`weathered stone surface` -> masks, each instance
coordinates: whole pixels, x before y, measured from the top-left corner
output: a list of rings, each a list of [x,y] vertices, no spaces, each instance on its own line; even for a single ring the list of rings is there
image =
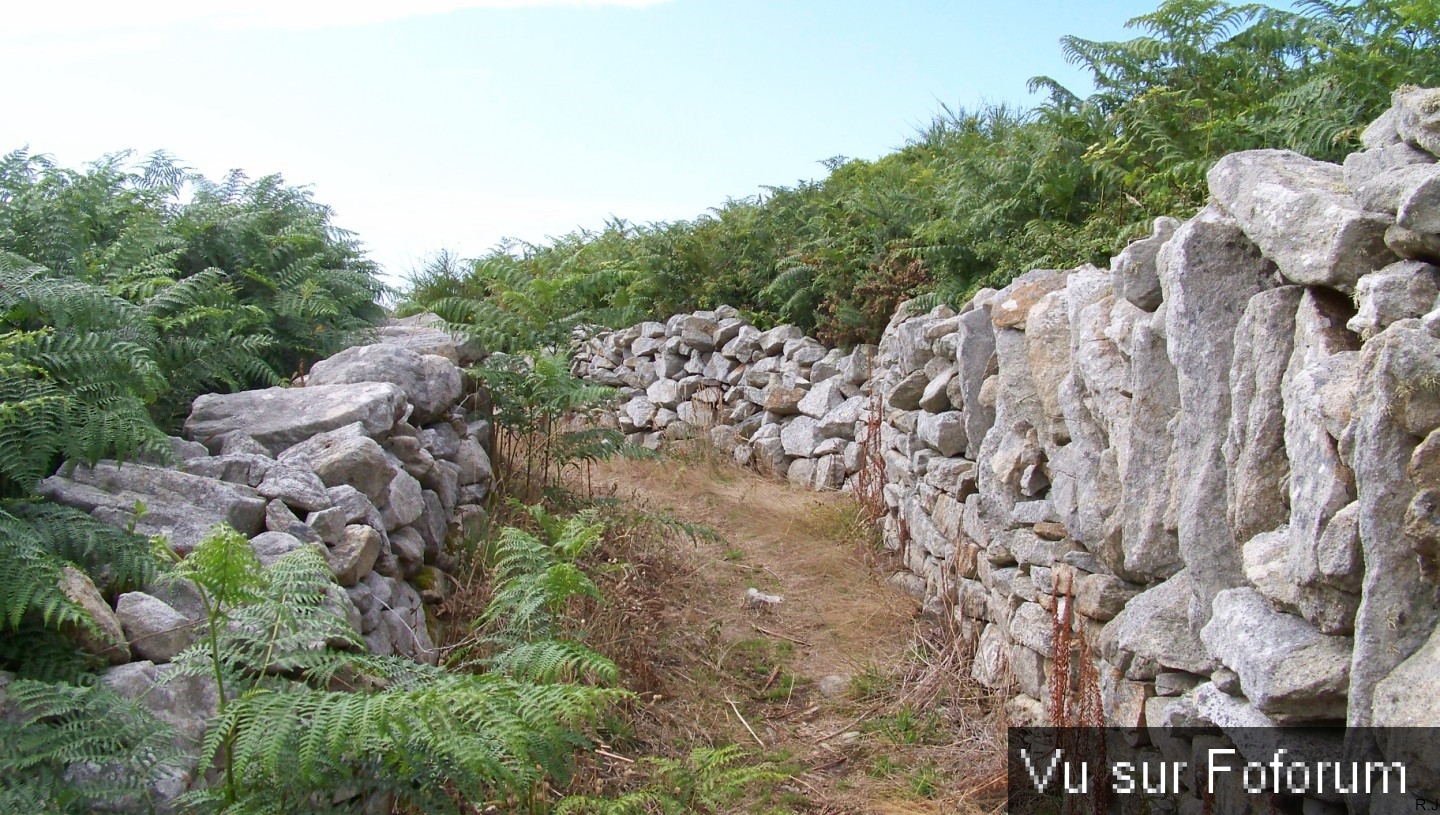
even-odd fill
[[[1400,209],[1408,203],[1411,205],[1410,217],[1402,225],[1408,228],[1425,231],[1431,220],[1426,213],[1433,205],[1437,190],[1435,182],[1440,179],[1440,167],[1429,163],[1394,167],[1371,176],[1358,186],[1351,185],[1358,203],[1365,209],[1394,219]]]
[[[420,531],[414,527],[402,527],[389,535],[391,547],[398,560],[402,575],[407,578],[417,575],[425,565],[425,554],[427,544]]]
[[[1359,305],[1358,313],[1346,323],[1346,328],[1364,337],[1370,337],[1399,320],[1420,317],[1433,309],[1440,294],[1440,270],[1430,264],[1413,260],[1394,263],[1360,278],[1356,290],[1356,300]]]
[[[365,382],[354,384],[316,386],[301,388],[272,388],[228,394],[206,394],[197,398],[185,423],[186,435],[217,453],[222,453],[225,440],[231,436],[248,437],[264,447],[272,456],[316,435],[359,422],[367,435],[376,436],[387,432],[403,413],[406,405],[406,392],[395,384]]]
[[[902,505],[905,522],[911,540],[922,547],[927,554],[939,558],[947,558],[954,552],[955,542],[944,535],[936,526],[931,518],[926,512],[916,496],[912,495],[906,498]]]
[[[1324,285],[1351,292],[1360,276],[1394,259],[1383,240],[1388,219],[1362,210],[1345,185],[1341,168],[1283,150],[1254,150],[1226,155],[1207,174],[1211,193],[1250,238],[1290,281],[1306,285]]]
[[[986,626],[980,637],[971,671],[972,678],[989,688],[1002,689],[1008,686],[1011,680],[1008,663],[1009,653],[1009,645],[999,624],[991,624]]]
[[[810,457],[824,439],[819,430],[819,423],[814,419],[807,416],[798,416],[783,426],[780,436],[782,447],[786,455],[800,457]]]
[[[965,450],[968,442],[966,434],[964,415],[958,411],[948,411],[941,413],[933,413],[923,412],[918,415],[916,425],[916,434],[921,441],[945,457],[957,456]]]
[[[826,438],[835,438],[854,439],[856,434],[856,424],[866,419],[871,406],[871,399],[857,395],[851,397],[829,411],[820,419],[818,427],[820,435]]]
[[[1400,198],[1397,210],[1397,223],[1400,227],[1420,232],[1433,234],[1440,231],[1440,165],[1432,165],[1436,169],[1429,173],[1421,173],[1415,183],[1404,190]]]
[[[846,393],[848,383],[832,377],[810,387],[810,391],[798,402],[797,407],[801,414],[820,420],[847,400],[847,396],[855,394],[853,388],[848,388],[850,394]]]
[[[1027,357],[1031,378],[1038,400],[1038,409],[1028,417],[1040,432],[1042,441],[1048,446],[1060,446],[1069,442],[1070,432],[1060,405],[1059,389],[1071,368],[1071,328],[1068,289],[1061,289],[1045,295],[1034,304],[1024,325]]]
[[[284,464],[279,464],[269,468],[265,477],[255,490],[262,496],[269,499],[280,499],[295,508],[307,511],[315,511],[327,509],[332,506],[332,502],[321,479],[308,469]]]
[[[830,351],[816,341],[807,337],[793,342],[787,342],[784,354],[786,359],[795,363],[803,369],[808,368],[823,359]]]
[[[242,453],[189,459],[182,463],[180,469],[190,474],[253,487],[258,486],[275,462],[272,458],[262,455]]]
[[[312,545],[287,532],[271,530],[260,534],[251,539],[250,544],[253,551],[262,566],[268,567],[281,557],[306,545]]]
[[[326,509],[309,513],[304,520],[305,524],[315,531],[323,542],[332,544],[338,541],[347,522],[348,511],[338,506],[332,506]]]
[[[804,488],[809,487],[813,479],[815,468],[815,460],[808,458],[800,458],[790,463],[785,474],[786,479],[793,485]]]
[[[465,366],[481,360],[486,354],[478,341],[452,334],[444,329],[444,320],[432,313],[423,313],[404,318],[391,319],[378,330],[380,342],[401,346],[422,355],[439,355],[458,365]]]
[[[1364,346],[1360,356],[1354,415],[1342,441],[1341,454],[1348,457],[1356,477],[1359,505],[1359,526],[1365,569],[1362,598],[1355,620],[1355,649],[1351,665],[1348,725],[1370,726],[1375,685],[1424,644],[1434,630],[1440,605],[1435,583],[1426,579],[1403,531],[1405,512],[1417,492],[1404,472],[1418,440],[1440,423],[1434,392],[1414,392],[1412,384],[1440,374],[1440,343],[1422,329],[1402,323],[1390,327]]]
[[[1024,326],[1032,307],[1045,295],[1064,286],[1066,275],[1065,271],[1049,270],[1033,270],[1018,277],[993,297],[990,314],[995,329],[1020,328]]]
[[[1440,721],[1440,631],[1436,631],[1423,645],[1376,685],[1372,704],[1371,727],[1394,729],[1382,735],[1386,742],[1381,745],[1388,760],[1402,762],[1409,770],[1416,787],[1435,789],[1434,783],[1440,782],[1440,774],[1430,728]]]
[[[960,315],[958,328],[955,335],[956,349],[956,374],[962,398],[967,438],[966,458],[975,459],[984,438],[994,422],[994,404],[985,405],[981,397],[981,391],[995,355],[995,344],[993,324],[986,309],[977,308]]]
[[[1272,286],[1274,266],[1262,256],[1235,221],[1212,204],[1177,230],[1175,236],[1161,249],[1158,262],[1167,310],[1168,355],[1176,369],[1181,410],[1175,432],[1174,456],[1185,466],[1177,468],[1177,531],[1181,557],[1187,565],[1197,601],[1197,623],[1207,619],[1211,600],[1218,591],[1240,585],[1243,580],[1239,550],[1229,524],[1226,500],[1228,478],[1223,453],[1223,439],[1230,417],[1230,368],[1234,355],[1234,332],[1252,296]],[[1224,185],[1235,181],[1226,171]]]
[[[1057,518],[1054,512],[1053,505],[1047,500],[1017,501],[1012,511],[1012,520],[1018,524],[1034,526],[1042,523],[1057,522]]]
[[[1423,149],[1433,155],[1440,155],[1440,89],[1400,89],[1392,95],[1392,109],[1395,114],[1395,129],[1398,136],[1405,141]]]
[[[1345,716],[1352,643],[1350,639],[1323,635],[1299,618],[1275,611],[1261,594],[1248,587],[1225,590],[1215,597],[1212,618],[1201,631],[1201,637],[1208,650],[1239,675],[1244,694],[1259,711],[1285,721],[1334,720]]]
[[[1385,243],[1399,258],[1419,260],[1431,263],[1440,263],[1440,234],[1422,232],[1405,228],[1396,224],[1387,228],[1385,235]]]
[[[937,413],[950,410],[952,406],[948,394],[949,384],[956,374],[953,367],[947,366],[926,385],[919,401],[919,408],[930,413]]]
[[[1287,526],[1255,535],[1243,545],[1242,554],[1245,576],[1249,583],[1270,601],[1279,607],[1291,610],[1298,608],[1298,593],[1289,566],[1289,552],[1290,534]]]
[[[773,356],[782,352],[786,341],[803,337],[803,331],[794,325],[781,325],[759,334],[757,338],[758,347],[765,356]]]
[[[66,627],[66,631],[86,653],[101,657],[113,664],[129,662],[131,654],[121,623],[89,577],[83,572],[67,564],[62,568],[57,587],[64,596],[81,608],[94,626],[75,625]]]
[[[1400,137],[1396,129],[1397,115],[1393,105],[1392,95],[1392,107],[1387,109],[1363,130],[1360,136],[1361,143],[1368,150],[1378,149],[1401,142]]]
[[[680,384],[674,380],[661,378],[650,384],[646,390],[646,397],[650,403],[660,408],[668,408],[672,410],[681,402],[683,397]]]
[[[481,483],[488,483],[493,478],[493,468],[489,457],[484,448],[475,440],[467,438],[461,443],[456,458],[456,463],[459,467],[458,476],[458,481],[461,485]]]
[[[1288,367],[1295,335],[1295,317],[1304,290],[1299,286],[1288,286],[1257,293],[1249,302],[1235,330],[1233,359],[1229,375],[1231,387],[1231,414],[1223,451],[1230,474],[1227,486],[1229,520],[1235,541],[1244,542],[1260,533],[1276,529],[1287,521],[1286,496],[1291,466],[1285,454],[1285,419],[1280,386]]]
[[[1135,588],[1114,576],[1101,574],[1091,574],[1079,579],[1075,585],[1075,609],[1078,613],[1096,620],[1107,621],[1113,619],[1138,592]]]
[[[902,377],[889,392],[887,397],[888,406],[894,409],[905,410],[919,410],[921,400],[928,384],[928,379],[923,370],[916,370]]]
[[[269,531],[281,532],[305,542],[316,543],[321,543],[322,539],[316,531],[301,521],[296,515],[282,500],[274,499],[267,504],[266,509],[265,529]]]
[[[284,451],[279,458],[280,462],[306,467],[315,473],[327,487],[350,485],[361,491],[376,505],[384,503],[391,480],[401,471],[375,440],[365,435],[361,425],[353,424],[328,432],[319,434]]]
[[[935,320],[927,316],[911,317],[899,323],[893,321],[883,336],[879,347],[881,358],[894,360],[898,372],[904,376],[923,369],[934,357],[932,343],[925,338],[925,333]]]
[[[621,416],[621,429],[631,432],[649,428],[658,410],[658,406],[652,403],[644,394],[631,399],[624,407]],[[630,420],[628,426],[625,422],[626,419]]]
[[[162,600],[142,592],[129,592],[119,595],[115,613],[133,652],[138,657],[157,663],[167,663],[193,642],[195,637],[190,620]]]
[[[1191,580],[1187,569],[1133,598],[1107,627],[1107,631],[1114,627],[1118,648],[1168,668],[1206,675],[1218,665],[1192,630],[1188,610],[1192,595]]]
[[[1206,680],[1204,677],[1184,672],[1162,672],[1155,677],[1155,689],[1157,696],[1166,697],[1179,696],[1192,690]]]
[[[423,489],[417,480],[405,472],[397,472],[389,483],[383,504],[378,507],[386,530],[390,531],[413,523],[419,518],[424,509]]]
[[[1399,168],[1417,165],[1434,164],[1435,157],[1413,146],[1400,142],[1349,154],[1343,162],[1343,172],[1345,183],[1364,205],[1363,197],[1360,190],[1382,175]],[[1394,215],[1393,209],[1388,213]]]
[[[77,466],[68,478],[57,476],[45,479],[36,489],[39,494],[63,504],[81,509],[110,524],[122,527],[133,525],[136,532],[147,536],[163,535],[171,547],[181,554],[188,553],[216,524],[227,523],[246,535],[258,533],[262,528],[266,502],[255,490],[245,486],[147,465],[101,461],[92,467],[83,465]],[[135,513],[137,502],[145,506],[145,512],[137,517]]]
[[[860,385],[870,380],[873,372],[874,362],[878,354],[878,346],[866,344],[855,347],[851,353],[839,362],[837,375],[852,385]]]
[[[767,411],[780,416],[787,416],[799,413],[799,405],[802,399],[807,395],[806,391],[797,387],[788,387],[778,384],[773,384],[764,388],[761,406]]]
[[[819,491],[840,489],[844,483],[847,472],[843,455],[839,454],[829,454],[817,457],[811,480],[810,488]]]
[[[444,415],[462,394],[462,378],[460,369],[450,360],[442,356],[424,355],[395,344],[382,343],[370,345],[351,347],[315,364],[306,378],[306,387],[344,385],[368,382],[394,384],[402,389],[413,408],[412,423],[419,425]]]
[[[1311,289],[1302,300],[1297,319],[1295,345],[1282,386],[1286,417],[1286,453],[1293,465],[1289,483],[1290,541],[1284,578],[1300,588],[1291,589],[1302,616],[1328,634],[1349,630],[1354,604],[1352,596],[1337,594],[1338,589],[1356,590],[1359,586],[1324,576],[1320,564],[1320,546],[1332,518],[1355,498],[1355,477],[1340,455],[1337,438],[1349,423],[1355,394],[1358,339],[1343,327],[1351,311],[1345,299]],[[1338,538],[1331,536],[1332,549]]]
[[[691,315],[681,319],[679,335],[683,342],[692,349],[702,352],[713,351],[716,347],[716,337],[719,327],[717,321],[700,315]]]
[[[345,587],[353,586],[370,574],[381,551],[382,540],[379,532],[369,526],[351,525],[346,527],[340,543],[329,548],[327,556],[337,583]]]
[[[158,666],[148,661],[139,661],[113,668],[104,674],[103,683],[122,697],[136,702],[153,714],[175,728],[184,745],[193,749],[198,747],[217,708],[218,698],[213,676],[170,676],[175,666]]]
[[[1150,320],[1137,320],[1131,334],[1131,431],[1127,455],[1118,461],[1122,473],[1119,511],[1122,522],[1123,558],[1116,568],[1123,575],[1143,582],[1171,575],[1182,567],[1176,530],[1177,490],[1178,481],[1171,424],[1180,407],[1177,374],[1168,356],[1166,340],[1167,307],[1162,304]]]
[[[1112,668],[1101,673],[1100,678],[1100,689],[1101,705],[1107,726],[1128,729],[1137,729],[1145,726],[1145,716],[1146,706],[1153,694],[1153,685],[1143,682],[1137,682],[1126,679],[1121,672]]]
[[[1154,312],[1163,300],[1156,260],[1160,249],[1181,223],[1173,218],[1161,217],[1154,220],[1151,237],[1135,240],[1111,260],[1112,284],[1113,293],[1145,311]]]
[[[1047,658],[1054,658],[1054,616],[1035,603],[1023,603],[1010,617],[1010,635],[1013,640],[1039,653]]]

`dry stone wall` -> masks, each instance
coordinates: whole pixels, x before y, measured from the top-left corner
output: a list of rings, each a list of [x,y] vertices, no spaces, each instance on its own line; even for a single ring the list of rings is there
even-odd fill
[[[1211,203],[1188,221],[1158,218],[1151,236],[1131,244],[1104,269],[1034,270],[953,310],[899,308],[877,347],[831,350],[788,325],[761,332],[727,307],[589,337],[573,353],[576,374],[622,390],[617,425],[647,447],[703,432],[736,459],[816,489],[857,490],[871,477],[883,484],[885,542],[903,554],[908,573],[896,577],[976,643],[973,677],[1011,694],[1014,720],[1043,722],[1094,683],[1110,725],[1261,724],[1440,725],[1440,603],[1440,307],[1440,90],[1397,91],[1393,109],[1364,132],[1364,149],[1337,166],[1276,149],[1227,155],[1209,172]],[[1057,680],[1055,664],[1087,665]]]
[[[462,367],[475,361],[479,350],[436,328],[433,314],[395,321],[380,331],[380,343],[348,349],[315,365],[302,386],[198,397],[184,427],[186,438],[173,438],[176,464],[104,461],[44,480],[39,491],[47,497],[147,535],[162,535],[178,554],[187,554],[216,523],[227,523],[246,535],[263,566],[300,547],[313,546],[323,551],[336,577],[331,599],[376,655],[399,655],[434,665],[438,658],[429,609],[447,593],[455,563],[446,540],[478,529],[491,480],[488,422],[469,419]],[[114,663],[104,682],[177,727],[181,737],[196,746],[217,703],[212,680],[171,676],[171,660],[193,642],[206,617],[198,594],[183,584],[168,583],[120,595],[112,607],[83,573],[69,569],[63,589],[85,607],[106,637],[87,635],[82,645]],[[163,799],[182,790],[199,768],[192,767],[160,795]]]

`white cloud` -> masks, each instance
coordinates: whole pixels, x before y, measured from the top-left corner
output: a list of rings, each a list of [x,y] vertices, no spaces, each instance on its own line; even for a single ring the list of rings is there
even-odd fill
[[[319,28],[368,24],[474,8],[579,7],[610,6],[640,8],[661,4],[667,0],[221,0],[212,3],[199,0],[133,0],[124,3],[111,0],[51,0],[43,3],[25,3],[6,10],[4,27],[0,39],[21,42],[36,37],[60,39],[83,38],[87,35],[148,32],[190,24],[224,28]]]

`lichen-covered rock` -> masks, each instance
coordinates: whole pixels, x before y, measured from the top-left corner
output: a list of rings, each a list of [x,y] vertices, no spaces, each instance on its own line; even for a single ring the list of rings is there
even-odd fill
[[[327,558],[335,575],[336,582],[345,587],[353,586],[370,574],[381,552],[381,537],[379,532],[372,527],[360,525],[351,525],[346,527],[340,543],[328,549]]]
[[[92,466],[77,465],[68,477],[57,475],[46,479],[36,488],[39,494],[57,502],[89,512],[99,520],[149,536],[163,536],[175,552],[186,554],[217,524],[226,523],[246,535],[258,533],[263,526],[266,502],[254,489],[241,485],[154,466],[101,461]],[[144,512],[137,514],[137,506],[144,506]]]
[[[1210,190],[1215,199],[1288,280],[1305,285],[1320,285],[1351,291],[1360,276],[1394,259],[1383,240],[1388,219],[1363,210],[1345,185],[1342,168],[1284,150],[1251,150],[1224,156],[1207,174]]]
[[[995,329],[1023,328],[1033,306],[1045,295],[1064,286],[1067,272],[1054,270],[1033,270],[1018,277],[993,297],[989,314]]]
[[[1345,716],[1352,645],[1350,638],[1325,636],[1297,617],[1275,611],[1262,595],[1250,588],[1235,588],[1216,595],[1213,616],[1200,635],[1209,651],[1239,675],[1244,694],[1260,712],[1282,721],[1337,720]]]
[[[441,356],[459,366],[466,366],[483,359],[485,354],[482,346],[477,341],[453,334],[444,329],[444,322],[439,316],[432,313],[422,313],[408,317],[391,319],[378,330],[380,342],[403,347],[422,355],[434,355]]]
[[[115,614],[135,656],[157,663],[168,663],[195,640],[195,634],[191,621],[162,600],[142,592],[127,592],[118,597]]]
[[[1407,260],[1391,264],[1361,277],[1357,285],[1355,298],[1359,305],[1359,312],[1347,322],[1347,328],[1363,337],[1370,337],[1401,319],[1420,317],[1433,309],[1440,294],[1440,270],[1431,264],[1413,260]]]
[[[1123,251],[1111,260],[1112,285],[1113,293],[1141,309],[1150,312],[1156,311],[1162,301],[1163,294],[1160,284],[1156,259],[1160,249],[1179,226],[1181,222],[1169,217],[1159,217],[1153,223],[1151,236],[1131,242]]]
[[[1235,348],[1230,372],[1231,394],[1231,414],[1223,451],[1230,473],[1227,496],[1229,516],[1234,539],[1242,543],[1263,532],[1275,530],[1288,519],[1285,496],[1289,482],[1290,464],[1285,452],[1285,416],[1280,384],[1287,370],[1294,342],[1296,313],[1304,292],[1301,286],[1288,286],[1257,293],[1249,302],[1235,330]]]
[[[1182,567],[1176,530],[1177,488],[1178,477],[1171,424],[1179,410],[1178,377],[1167,353],[1166,334],[1167,309],[1163,304],[1149,320],[1136,320],[1130,340],[1131,431],[1127,455],[1117,462],[1122,473],[1119,509],[1123,539],[1122,561],[1116,564],[1117,572],[1143,582],[1171,575]]]
[[[352,486],[362,492],[377,506],[384,503],[390,483],[400,469],[375,440],[364,433],[363,425],[356,423],[317,435],[284,451],[279,458],[280,463],[290,463],[307,468],[316,474],[327,487]]]
[[[371,345],[351,347],[315,364],[306,378],[306,387],[374,382],[392,383],[401,388],[414,410],[411,419],[415,425],[427,423],[444,415],[463,393],[462,371],[451,360],[439,355],[423,355],[397,344],[380,343]]]
[[[67,565],[62,568],[57,587],[69,601],[79,607],[89,620],[89,624],[68,624],[64,627],[66,631],[86,653],[101,657],[113,664],[129,662],[131,655],[129,645],[121,624],[113,611],[87,575],[74,567]]]
[[[1184,224],[1160,251],[1160,276],[1165,293],[1168,352],[1176,371],[1181,409],[1175,431],[1175,457],[1184,465],[1177,468],[1177,529],[1180,552],[1194,585],[1199,623],[1207,619],[1211,600],[1218,591],[1243,584],[1239,549],[1228,521],[1227,492],[1228,474],[1222,450],[1230,419],[1230,369],[1234,356],[1235,331],[1253,295],[1274,286],[1274,265],[1263,257],[1236,220],[1212,205]]]
[[[332,502],[326,490],[326,485],[312,472],[304,468],[280,464],[268,469],[265,477],[255,489],[262,496],[269,499],[281,499],[294,508],[309,511],[325,510],[332,506]]]
[[[1111,621],[1106,630],[1114,627],[1116,642],[1120,649],[1164,667],[1199,674],[1207,674],[1218,665],[1191,628],[1189,609],[1192,598],[1191,580],[1187,569],[1139,595],[1127,604],[1122,613]]]
[[[1434,155],[1440,156],[1440,89],[1424,89],[1402,88],[1392,95],[1392,109],[1395,114],[1395,131],[1399,138]]]
[[[1419,439],[1440,425],[1440,392],[1414,388],[1415,384],[1440,375],[1440,342],[1419,327],[1402,322],[1387,329],[1364,346],[1360,353],[1354,415],[1342,439],[1341,454],[1348,459],[1356,477],[1359,506],[1359,529],[1365,567],[1361,602],[1355,619],[1355,649],[1351,667],[1348,724],[1355,726],[1370,726],[1375,685],[1427,641],[1440,614],[1436,583],[1426,579],[1404,532],[1405,513],[1417,490],[1404,472]]]
[[[216,453],[223,453],[226,440],[233,436],[250,438],[273,456],[316,435],[359,422],[367,436],[377,436],[389,430],[404,412],[407,403],[405,390],[391,383],[363,382],[359,383],[292,388],[272,388],[228,394],[206,394],[197,398],[185,423],[186,434]]]

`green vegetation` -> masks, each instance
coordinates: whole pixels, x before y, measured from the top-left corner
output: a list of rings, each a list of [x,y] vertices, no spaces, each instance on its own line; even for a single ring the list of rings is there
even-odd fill
[[[686,759],[646,758],[640,766],[651,781],[643,788],[612,799],[574,796],[557,808],[557,815],[681,815],[685,813],[714,813],[724,811],[752,788],[762,784],[773,784],[788,777],[769,762],[754,762],[746,750],[732,745],[719,748],[695,748]]]
[[[196,586],[208,617],[197,642],[174,660],[173,675],[214,686],[219,708],[202,741],[202,766],[216,769],[180,802],[195,812],[428,811],[716,812],[784,776],[735,747],[711,744],[636,760],[610,799],[564,796],[586,750],[634,731],[625,717],[638,698],[618,686],[648,656],[632,631],[648,612],[637,602],[624,618],[604,589],[627,565],[601,551],[609,533],[594,512],[565,516],[527,507],[469,554],[475,612],[448,668],[372,656],[336,607],[329,566],[308,547],[263,568],[239,533],[219,528],[181,562],[140,536],[35,498],[35,483],[67,463],[171,457],[169,439],[198,393],[282,384],[362,336],[384,316],[385,289],[354,237],[332,226],[328,209],[278,177],[201,179],[161,153],[138,162],[123,153],[74,171],[22,150],[0,158],[0,669],[15,675],[0,691],[19,713],[0,722],[0,812],[90,812],[96,803],[135,802],[182,766],[171,727],[96,682],[104,662],[77,649],[75,633],[102,634],[61,583],[82,573],[107,598],[169,578]],[[567,423],[606,395],[569,377],[562,351],[579,330],[731,303],[761,322],[793,322],[832,345],[875,340],[900,300],[951,301],[1031,268],[1101,263],[1158,214],[1188,215],[1204,202],[1206,170],[1224,153],[1258,147],[1284,147],[1338,161],[1401,84],[1440,85],[1440,6],[1408,0],[1301,0],[1295,12],[1209,0],[1171,0],[1131,22],[1138,36],[1120,43],[1064,39],[1064,55],[1090,74],[1096,91],[1083,98],[1044,76],[1031,81],[1045,99],[1033,108],[947,109],[901,150],[874,160],[829,159],[824,179],[771,188],[688,221],[640,225],[617,221],[541,244],[509,243],[474,261],[442,255],[416,275],[400,313],[431,309],[498,351],[477,371],[493,401],[497,494],[561,506],[563,475],[625,449],[617,432]],[[789,644],[745,640],[713,667],[757,704],[778,704],[807,689],[784,666]],[[876,717],[863,730],[894,748],[934,748],[944,723],[923,705]],[[869,773],[906,776],[915,796],[934,796],[942,784],[939,764],[874,758]],[[856,700],[882,698],[888,678],[869,669],[851,681]],[[863,525],[858,516],[815,516],[838,532]],[[605,623],[613,652],[592,643]],[[657,515],[650,523],[706,534]]]
[[[81,171],[59,168],[46,158],[21,151],[0,158],[0,533],[6,540],[0,551],[0,668],[30,677],[75,679],[89,666],[58,634],[64,628],[91,626],[87,615],[56,587],[64,567],[78,568],[108,595],[147,584],[157,568],[145,540],[94,521],[86,514],[33,500],[34,484],[64,462],[171,456],[165,431],[174,429],[198,393],[279,384],[311,362],[342,348],[384,315],[376,299],[385,291],[353,238],[330,225],[328,210],[275,175],[252,181],[236,171],[218,183],[193,175],[161,153],[137,164],[124,154],[106,158]]]
[[[615,220],[599,231],[579,231],[545,244],[509,243],[471,264],[445,256],[415,277],[409,308],[432,307],[456,323],[473,325],[496,341],[562,343],[571,327],[592,322],[616,326],[727,303],[742,308],[760,322],[792,322],[832,345],[876,340],[898,302],[924,292],[954,304],[979,286],[998,286],[1025,270],[1103,263],[1158,215],[1188,216],[1204,201],[1206,169],[1228,151],[1279,146],[1334,161],[1358,145],[1358,128],[1385,109],[1396,86],[1440,84],[1440,6],[1406,0],[1302,0],[1296,12],[1210,0],[1166,0],[1157,10],[1130,21],[1139,36],[1119,43],[1065,38],[1064,55],[1091,75],[1096,91],[1082,98],[1044,76],[1031,82],[1047,99],[1029,111],[1003,106],[945,111],[902,149],[873,161],[830,159],[825,179],[769,188],[760,196],[730,201],[691,221],[640,225]]]
[[[383,290],[353,239],[329,225],[329,211],[275,176],[252,181],[234,172],[220,184],[189,174],[163,154],[132,167],[126,155],[111,156],[80,172],[59,168],[44,157],[17,151],[0,159],[0,501],[0,524],[9,545],[0,550],[0,617],[8,630],[0,666],[27,674],[54,674],[55,661],[38,659],[35,646],[63,625],[87,625],[83,612],[55,588],[62,566],[73,564],[109,593],[138,588],[154,571],[145,542],[72,511],[27,500],[37,480],[53,472],[59,463],[168,454],[167,429],[174,429],[198,393],[281,383],[291,373],[340,348],[384,315],[376,300]]]

